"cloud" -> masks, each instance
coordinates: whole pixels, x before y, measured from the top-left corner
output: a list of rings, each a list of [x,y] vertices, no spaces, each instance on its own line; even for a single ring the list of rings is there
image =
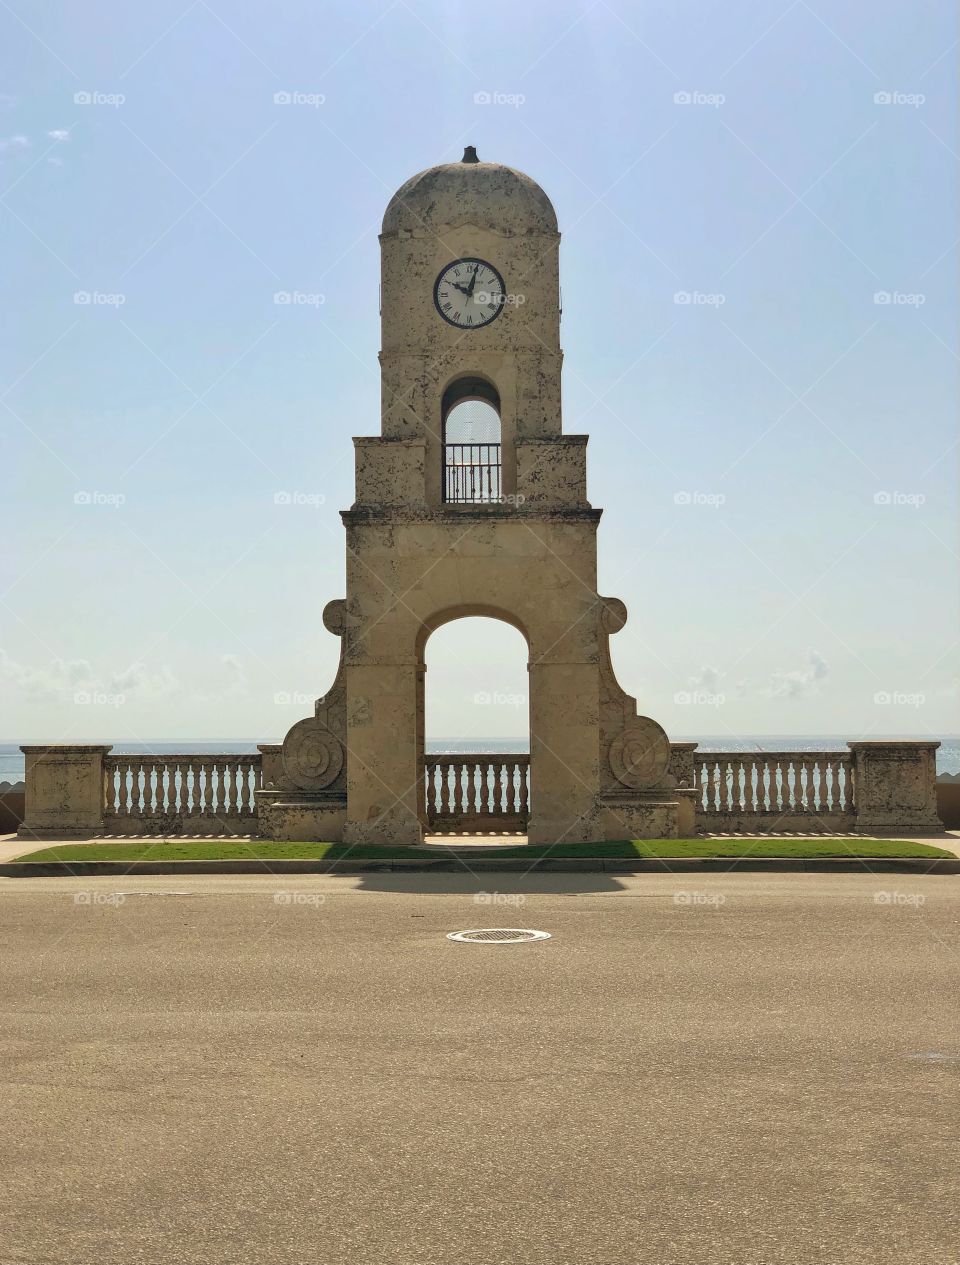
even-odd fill
[[[769,683],[764,692],[768,698],[797,698],[816,693],[820,684],[827,677],[829,669],[826,660],[815,649],[808,649],[804,667],[787,670],[778,670],[772,673]]]
[[[26,136],[18,135],[6,138],[0,138],[0,153],[10,150],[16,151],[29,148],[30,142]]]
[[[228,679],[226,694],[232,696],[247,693],[248,684],[246,672],[242,662],[236,654],[228,653],[222,655],[220,661],[227,671]]]
[[[81,686],[89,686],[93,678],[91,666],[87,660],[75,660],[66,662],[56,658],[47,668],[35,668],[16,662],[4,650],[0,648],[0,677],[9,682],[33,701],[65,698]]]
[[[688,679],[690,688],[694,690],[700,690],[716,694],[720,680],[724,674],[717,669],[708,665],[701,665],[699,671]]]
[[[134,663],[125,669],[108,673],[104,676],[97,675],[88,661],[83,659],[68,661],[56,659],[47,667],[32,667],[16,661],[0,648],[0,679],[7,681],[31,701],[70,701],[78,690],[115,695],[120,693],[130,700],[136,696],[152,699],[168,696],[180,687],[169,667],[164,665],[154,672],[148,671],[142,663]]]
[[[112,694],[122,694],[128,698],[137,697],[151,699],[166,697],[178,690],[179,684],[168,665],[164,665],[152,674],[141,662],[134,662],[122,671],[110,673],[105,685],[105,692]]]
[[[69,140],[70,132],[64,129],[55,129],[47,131],[47,136],[55,141],[61,142]]]

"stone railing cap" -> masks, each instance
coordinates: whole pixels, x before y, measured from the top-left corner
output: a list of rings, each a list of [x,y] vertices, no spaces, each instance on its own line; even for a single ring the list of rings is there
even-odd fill
[[[864,740],[848,741],[847,745],[851,750],[894,747],[920,749],[938,749],[941,745],[941,740],[888,739],[884,740]]]

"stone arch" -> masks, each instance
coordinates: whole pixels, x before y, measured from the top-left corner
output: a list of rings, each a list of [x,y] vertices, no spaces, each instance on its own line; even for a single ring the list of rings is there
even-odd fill
[[[493,381],[485,375],[475,372],[460,372],[450,380],[443,391],[441,398],[441,423],[445,426],[446,419],[453,408],[462,403],[470,401],[479,401],[489,404],[500,416],[501,410],[501,398],[499,389]]]
[[[418,660],[422,661],[427,641],[432,633],[444,625],[461,618],[482,617],[496,619],[511,625],[521,633],[527,643],[528,653],[530,648],[530,635],[522,619],[507,609],[486,603],[459,603],[438,610],[421,622],[416,638],[416,649]]]
[[[503,466],[504,442],[500,392],[488,377],[474,373],[465,373],[453,378],[441,395],[441,493],[443,502],[455,504],[496,503],[503,497]]]
[[[417,810],[422,823],[426,828],[427,818],[425,783],[426,745],[426,650],[429,639],[436,630],[464,618],[491,618],[516,629],[523,637],[527,650],[527,664],[529,669],[530,636],[523,620],[508,609],[487,603],[458,603],[439,609],[422,621],[416,633],[415,646],[417,663],[416,676],[416,757],[418,788]],[[528,687],[527,720],[528,736],[531,732],[531,702]]]

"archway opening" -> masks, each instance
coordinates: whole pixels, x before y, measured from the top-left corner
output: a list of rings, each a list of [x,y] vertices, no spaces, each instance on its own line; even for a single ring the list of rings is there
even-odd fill
[[[529,757],[530,751],[528,649],[524,634],[503,620],[484,616],[464,616],[445,623],[430,634],[424,648],[423,755],[425,827],[428,833],[457,834],[525,834],[530,810]]]
[[[447,388],[442,400],[443,454],[443,500],[448,503],[496,503],[502,498],[502,453],[499,393],[492,384],[479,377],[459,378]]]

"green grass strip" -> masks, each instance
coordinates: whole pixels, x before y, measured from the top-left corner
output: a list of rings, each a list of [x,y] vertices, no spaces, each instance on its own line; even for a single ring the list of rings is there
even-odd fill
[[[799,858],[954,858],[954,853],[926,844],[904,841],[861,838],[786,838],[698,839],[617,841],[588,844],[526,845],[479,850],[473,847],[460,849],[468,865],[470,857],[534,860],[545,856],[552,859],[728,857]],[[389,861],[442,859],[447,853],[435,847],[425,848],[328,843],[219,840],[202,841],[142,839],[86,844],[64,844],[48,847],[14,859],[20,862],[243,860]]]

